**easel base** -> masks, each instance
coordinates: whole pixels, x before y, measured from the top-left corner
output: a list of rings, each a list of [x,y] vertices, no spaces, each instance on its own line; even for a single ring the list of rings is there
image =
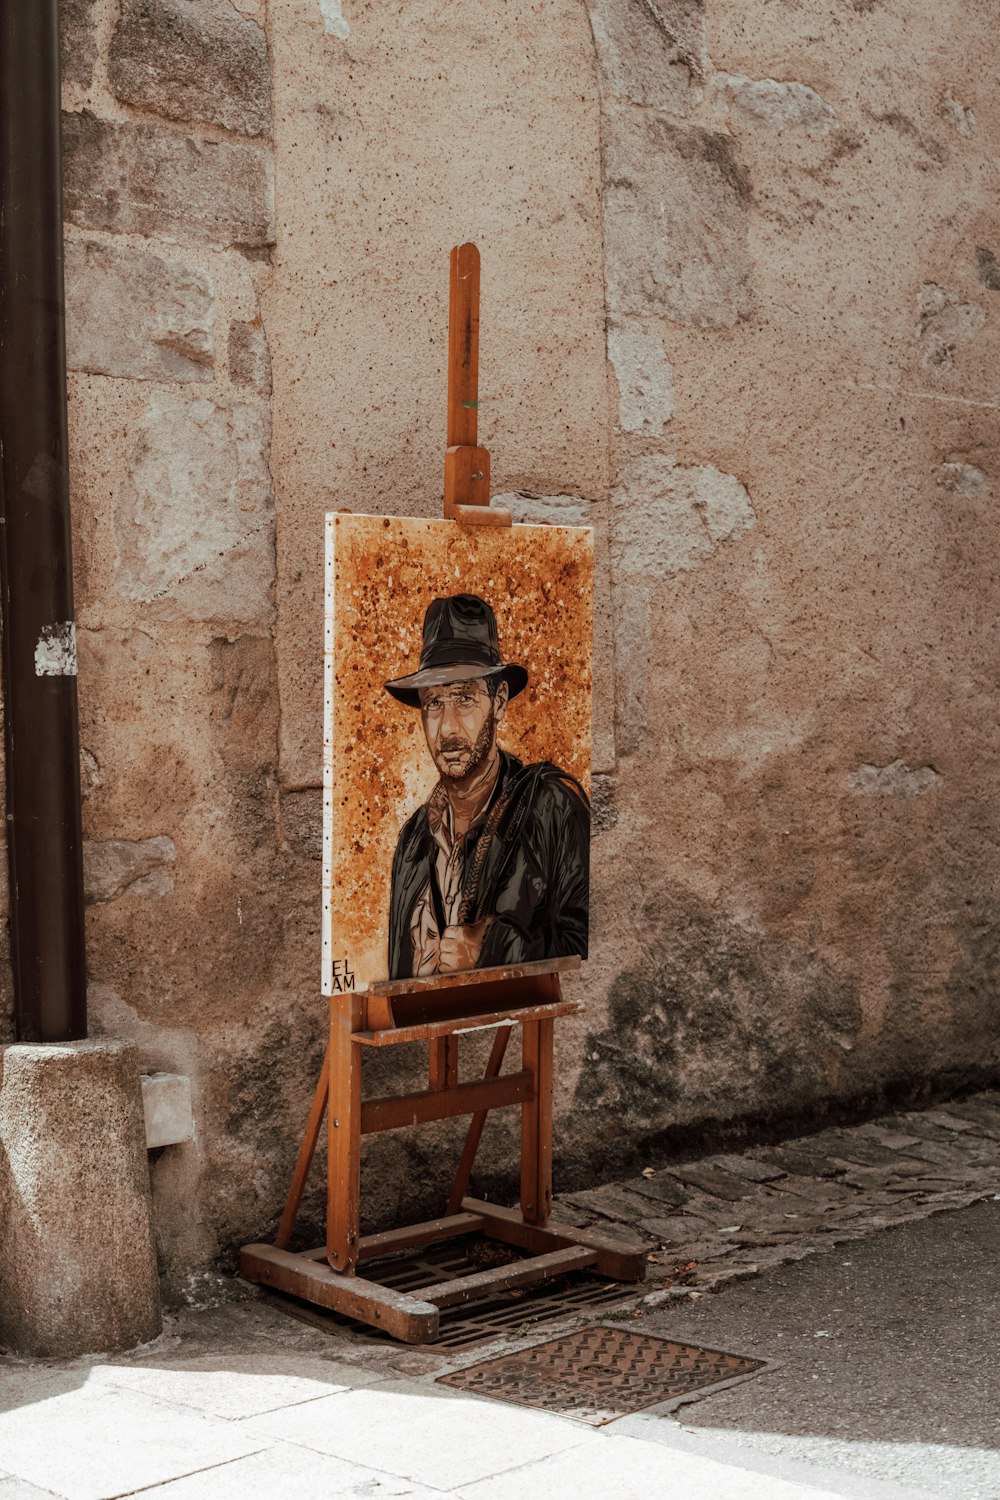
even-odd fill
[[[246,1280],[276,1289],[385,1331],[398,1340],[412,1344],[433,1343],[439,1336],[439,1309],[459,1305],[517,1287],[529,1287],[571,1271],[593,1267],[599,1274],[618,1281],[640,1282],[645,1270],[645,1251],[606,1238],[589,1230],[531,1224],[517,1211],[466,1198],[459,1214],[362,1238],[360,1260],[368,1260],[472,1233],[531,1252],[518,1261],[402,1293],[357,1275],[340,1274],[327,1265],[325,1249],[294,1253],[264,1244],[247,1245],[240,1253],[240,1273]]]

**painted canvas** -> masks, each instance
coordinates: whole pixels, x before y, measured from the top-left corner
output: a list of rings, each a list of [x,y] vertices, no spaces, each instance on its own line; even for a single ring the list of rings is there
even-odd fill
[[[375,982],[480,970],[588,952],[593,547],[588,529],[548,526],[464,527],[455,522],[333,514],[326,525],[323,936],[323,993],[367,990]]]

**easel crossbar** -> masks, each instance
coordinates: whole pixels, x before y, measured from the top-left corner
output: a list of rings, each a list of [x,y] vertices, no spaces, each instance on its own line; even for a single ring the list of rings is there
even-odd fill
[[[439,1090],[429,1090],[402,1096],[382,1098],[364,1102],[361,1107],[361,1134],[370,1134],[511,1105],[531,1102],[534,1098],[534,1074],[529,1068],[494,1080],[479,1080]]]
[[[559,1249],[502,1267],[495,1267],[463,1277],[455,1278],[420,1288],[419,1295],[422,1300],[443,1308],[461,1305],[483,1295],[536,1285],[555,1276],[585,1269],[595,1264],[598,1258],[598,1251],[577,1246]]]
[[[530,1005],[504,1010],[495,1010],[481,1016],[470,1013],[459,1018],[388,1029],[355,1032],[351,1041],[356,1045],[379,1048],[466,1034],[502,1026],[511,1026],[533,1020],[553,1018],[580,1013],[583,1009],[583,1002],[574,998],[537,1005]]]
[[[554,1248],[581,1245],[597,1252],[596,1266],[599,1272],[615,1280],[628,1281],[642,1280],[645,1266],[645,1249],[640,1245],[605,1236],[595,1231],[561,1224],[544,1226],[527,1223],[519,1212],[475,1199],[465,1198],[461,1207],[483,1220],[484,1233],[489,1237],[536,1255],[543,1254]]]
[[[438,1219],[362,1236],[359,1243],[359,1263],[381,1258],[482,1231],[484,1221],[480,1216],[462,1212]],[[305,1259],[326,1260],[326,1245],[300,1252]]]

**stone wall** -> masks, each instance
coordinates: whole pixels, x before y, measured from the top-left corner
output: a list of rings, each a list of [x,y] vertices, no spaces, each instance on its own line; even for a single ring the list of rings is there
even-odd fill
[[[585,982],[596,1016],[581,1044],[571,1114],[584,1141],[613,1107],[628,1121],[627,1139],[678,1136],[687,1122],[754,1119],[996,1069],[998,1060],[997,749],[988,702],[998,663],[990,597],[997,567],[995,365],[1000,335],[991,289],[998,224],[984,193],[999,119],[971,62],[990,34],[987,7],[963,2],[927,10],[906,0],[818,0],[782,7],[717,0],[590,0],[602,95],[608,352],[617,388],[609,522],[614,616],[617,768],[610,800],[614,825],[596,845],[600,958]]]
[[[589,1010],[559,1029],[557,1141],[561,1182],[583,1183],[676,1133],[788,1117],[998,1068],[995,557],[997,227],[991,200],[1000,120],[976,62],[993,44],[985,2],[896,0],[488,0],[237,0],[63,0],[68,335],[92,1010],[95,1029],[136,1039],[146,1064],[192,1077],[197,1138],[153,1160],[160,1258],[172,1294],[198,1297],[238,1244],[274,1226],[321,1055],[324,1018],[318,993],[321,518],[329,508],[436,515],[440,510],[448,247],[474,237],[484,258],[481,438],[494,454],[495,485],[522,516],[594,523],[603,578],[598,597],[593,959],[575,986]],[[434,1207],[454,1130],[383,1136],[365,1154],[366,1203],[373,1223]],[[509,1184],[515,1122],[487,1131],[481,1187]],[[418,1076],[416,1059],[373,1063],[373,1091]]]
[[[192,1294],[236,1229],[268,1214],[295,1113],[316,1060],[317,1008],[293,1003],[281,960],[281,933],[295,911],[278,831],[275,635],[275,524],[268,347],[259,308],[276,236],[270,72],[263,8],[210,0],[76,0],[64,9],[64,152],[68,347],[91,1009],[94,1030],[136,1038],[145,1064],[191,1075],[196,1097],[196,1141],[155,1154],[153,1176],[161,1264],[175,1292]],[[262,1045],[277,1029],[268,1081],[275,1121],[249,1101]]]

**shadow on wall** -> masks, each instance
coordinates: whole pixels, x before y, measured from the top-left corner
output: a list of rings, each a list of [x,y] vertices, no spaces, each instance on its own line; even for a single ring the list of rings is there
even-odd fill
[[[783,963],[775,960],[773,943],[730,920],[680,886],[672,886],[647,905],[643,925],[648,935],[643,961],[617,975],[609,990],[609,1022],[588,1035],[573,1104],[579,1134],[585,1137],[606,1129],[607,1118],[627,1119],[637,1140],[659,1137],[678,1124],[719,1118],[719,1101],[725,1099],[728,1116],[792,1111],[841,1092],[850,1076],[846,1058],[863,1024],[858,982],[854,977],[837,975],[814,953],[786,949]]]
[[[814,952],[784,947],[733,922],[677,885],[658,896],[643,912],[647,939],[643,961],[620,973],[610,986],[608,1023],[588,1034],[570,1115],[561,1122],[560,1139],[577,1142],[573,1157],[593,1162],[594,1142],[601,1138],[603,1171],[630,1164],[649,1146],[702,1146],[719,1137],[860,1109],[870,1114],[873,1101],[926,1097],[975,1076],[982,1084],[995,1081],[1000,1048],[1000,907],[987,905],[969,914],[954,930],[955,950],[961,954],[944,983],[940,1014],[950,1033],[965,1037],[967,1064],[941,1068],[937,1029],[918,990],[900,979],[870,1047],[878,1067],[860,1076],[852,1055],[864,1023],[858,977],[838,974]],[[628,1120],[629,1140],[608,1144],[607,1119]]]

